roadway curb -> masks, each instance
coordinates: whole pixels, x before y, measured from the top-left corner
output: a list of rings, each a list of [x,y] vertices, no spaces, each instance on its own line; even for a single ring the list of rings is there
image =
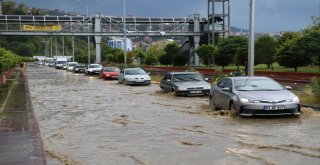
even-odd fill
[[[315,110],[316,111],[320,111],[320,107],[318,106],[309,105],[305,104],[301,104],[302,107],[311,108]]]
[[[23,75],[24,76],[26,93],[26,105],[29,117],[29,131],[36,136],[38,140],[34,142],[33,141],[32,153],[33,153],[35,157],[39,157],[41,158],[40,162],[28,162],[31,164],[47,165],[44,149],[39,126],[34,110],[31,99],[30,91],[29,86],[28,79],[25,68],[21,69],[21,75]]]

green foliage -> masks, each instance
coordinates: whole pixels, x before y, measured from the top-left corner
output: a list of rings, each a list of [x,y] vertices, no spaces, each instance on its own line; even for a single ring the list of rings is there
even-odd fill
[[[259,37],[255,42],[255,64],[267,64],[268,68],[269,68],[270,65],[275,62],[275,59],[276,49],[278,46],[276,39],[267,35],[266,35]]]
[[[242,36],[230,36],[230,37],[223,39],[219,40],[218,47],[218,52],[215,57],[215,63],[218,65],[222,66],[223,68],[226,66],[231,64],[232,63],[236,63],[236,65],[240,65],[240,60],[233,61],[235,60],[233,59],[240,59],[234,56],[239,55],[243,55],[244,50],[247,50],[248,45],[247,43],[248,41],[246,37]]]
[[[148,65],[154,65],[159,63],[157,56],[156,56],[152,54],[148,54],[145,58],[145,64]]]
[[[211,68],[211,64],[213,64],[214,60],[214,56],[216,56],[217,52],[217,47],[215,47],[212,45],[203,45],[199,46],[196,50],[197,55],[198,54],[200,58],[205,59],[208,63]]]
[[[180,48],[177,43],[173,42],[174,43],[170,43],[165,46],[164,50],[165,54],[161,55],[159,59],[159,62],[164,65],[175,65],[175,62],[176,62],[177,65],[182,65],[182,62],[175,61],[174,61],[176,56],[180,56]],[[179,58],[181,57],[176,57]]]
[[[287,67],[294,68],[296,72],[297,70],[297,68],[303,66],[307,65],[311,63],[311,59],[310,56],[306,55],[303,50],[302,50],[298,44],[300,43],[300,39],[296,38],[298,39],[288,40],[277,50],[276,58],[279,65]]]
[[[314,98],[317,100],[319,100],[320,98],[320,89],[319,82],[317,78],[318,77],[313,77],[310,82],[310,84]]]
[[[173,65],[176,66],[185,66],[187,62],[187,57],[182,55],[181,55],[177,54],[179,55],[174,56],[173,61]]]
[[[41,9],[33,8],[29,9],[26,5],[22,4],[18,4],[12,1],[8,1],[6,2],[2,2],[2,6],[3,14],[8,15],[43,15],[43,13],[39,10]]]
[[[22,62],[22,61],[21,57],[14,54],[10,51],[8,51],[5,49],[0,47],[0,73],[1,73],[8,70],[12,68],[17,64],[21,62]]]

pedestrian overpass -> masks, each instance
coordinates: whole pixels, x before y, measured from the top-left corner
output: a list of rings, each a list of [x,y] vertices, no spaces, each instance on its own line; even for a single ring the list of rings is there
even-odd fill
[[[0,35],[9,35],[42,36],[94,36],[95,40],[95,48],[96,62],[101,63],[101,36],[107,36],[111,37],[116,36],[124,36],[124,29],[127,29],[125,34],[127,37],[146,36],[181,36],[192,37],[193,43],[192,48],[192,65],[199,65],[199,58],[194,51],[199,45],[200,40],[200,36],[203,36],[208,33],[208,29],[207,20],[204,18],[200,18],[198,14],[195,14],[191,17],[182,17],[178,18],[164,17],[127,17],[105,16],[100,14],[96,14],[93,16],[53,16],[9,15],[0,15]],[[216,27],[215,31],[220,31]]]

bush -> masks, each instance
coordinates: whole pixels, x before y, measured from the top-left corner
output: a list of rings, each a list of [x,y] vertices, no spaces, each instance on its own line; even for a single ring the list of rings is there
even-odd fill
[[[320,88],[319,83],[317,77],[312,77],[310,84],[314,98],[317,100],[320,99]]]
[[[16,55],[10,51],[7,50],[3,48],[0,48],[0,73],[1,73],[10,69],[14,67],[15,67],[15,65],[22,62],[22,58],[21,57]]]

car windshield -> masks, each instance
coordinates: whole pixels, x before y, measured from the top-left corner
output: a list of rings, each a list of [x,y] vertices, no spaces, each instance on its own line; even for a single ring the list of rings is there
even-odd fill
[[[76,65],[75,68],[85,68],[85,65]]]
[[[57,64],[66,64],[68,62],[66,61],[57,61]]]
[[[118,72],[121,70],[119,68],[111,67],[107,67],[109,68],[104,68],[103,71],[108,72]]]
[[[90,65],[89,68],[100,68],[100,66],[98,65]]]
[[[280,85],[280,84],[275,81],[271,79],[242,79],[240,80],[235,80],[235,89],[239,91],[277,91],[284,90],[284,87]]]
[[[176,82],[191,81],[204,81],[203,77],[199,74],[194,74],[195,73],[191,74],[174,74],[173,77],[173,81]]]
[[[144,70],[140,69],[128,69],[130,70],[125,70],[125,74],[128,75],[133,75],[146,74],[146,72]]]

